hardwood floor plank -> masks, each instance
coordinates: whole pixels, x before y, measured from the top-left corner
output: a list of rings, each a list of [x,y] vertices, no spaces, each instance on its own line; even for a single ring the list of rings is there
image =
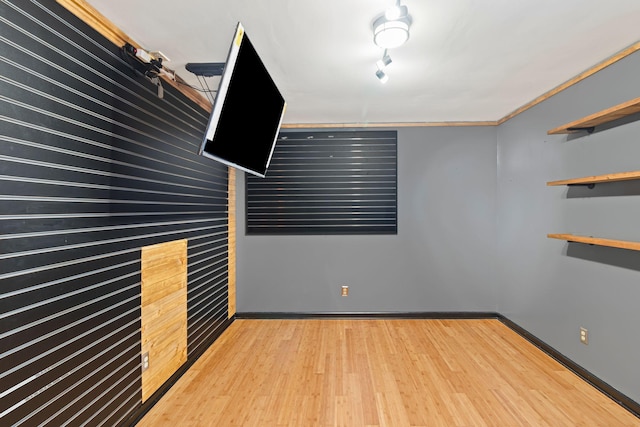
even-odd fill
[[[640,426],[640,420],[594,388],[497,320],[396,320],[392,319],[358,320],[354,319],[254,320],[235,320],[212,346],[148,413],[138,425],[142,427],[211,426],[336,426],[361,427],[400,426],[404,427],[437,426],[536,426]]]

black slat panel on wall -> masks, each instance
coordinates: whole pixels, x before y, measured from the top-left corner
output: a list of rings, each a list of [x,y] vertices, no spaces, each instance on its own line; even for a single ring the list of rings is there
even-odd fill
[[[227,323],[228,235],[227,167],[196,155],[209,114],[166,84],[164,99],[157,98],[155,85],[134,75],[121,58],[118,49],[53,1],[0,0],[0,426],[66,425],[123,425],[141,407],[140,324],[140,247],[180,239],[188,239],[188,358],[201,354]]]
[[[246,234],[397,234],[397,131],[374,131],[294,132],[281,132],[266,177],[262,178],[246,175]]]

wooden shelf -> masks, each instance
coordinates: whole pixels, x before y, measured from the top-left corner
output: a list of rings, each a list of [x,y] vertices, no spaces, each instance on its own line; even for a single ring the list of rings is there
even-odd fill
[[[640,98],[636,98],[631,100],[607,109],[552,129],[547,132],[549,135],[556,134],[566,134],[584,130],[592,132],[595,127],[596,126],[608,123],[636,113],[640,113]]]
[[[591,176],[547,182],[547,186],[576,185],[584,185],[600,183],[623,181],[640,179],[640,171],[632,171],[628,172],[625,172],[601,175]]]
[[[548,234],[547,237],[561,240],[565,240],[569,242],[575,242],[603,246],[633,250],[640,251],[640,242],[626,241],[591,237],[587,236],[578,236],[570,234]]]

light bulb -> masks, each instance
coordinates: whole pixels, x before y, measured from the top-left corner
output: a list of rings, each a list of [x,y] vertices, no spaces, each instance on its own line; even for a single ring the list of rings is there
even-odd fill
[[[380,81],[383,84],[387,82],[388,81],[388,77],[386,73],[380,69],[379,68],[376,72],[376,76]]]

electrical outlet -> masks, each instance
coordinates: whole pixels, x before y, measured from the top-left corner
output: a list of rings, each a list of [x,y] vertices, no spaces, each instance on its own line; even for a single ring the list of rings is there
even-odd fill
[[[582,327],[580,327],[580,340],[582,344],[588,345],[588,331],[586,328]]]
[[[349,286],[347,285],[342,285],[341,288],[341,296],[345,297],[349,295]]]
[[[142,372],[146,371],[149,367],[149,352],[144,352],[146,353],[142,354]]]

